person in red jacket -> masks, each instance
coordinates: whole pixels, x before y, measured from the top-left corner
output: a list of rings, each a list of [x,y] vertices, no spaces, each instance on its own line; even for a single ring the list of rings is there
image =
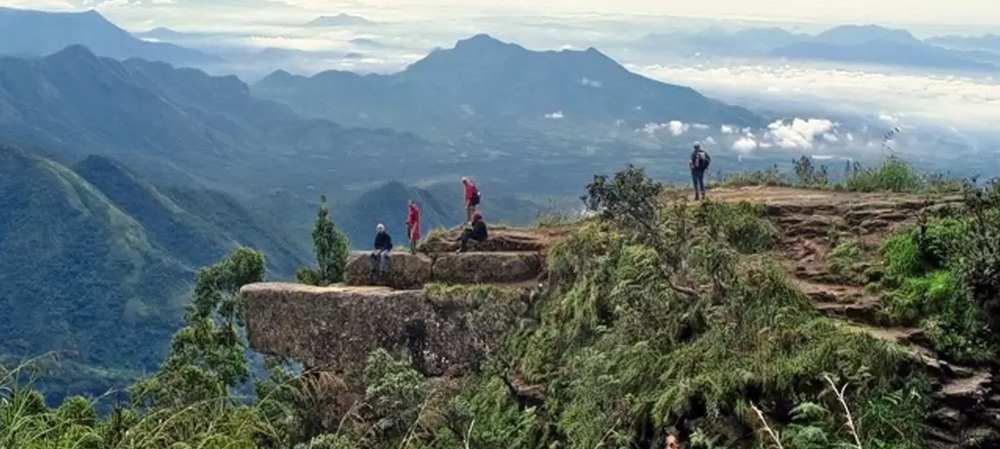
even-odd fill
[[[467,219],[465,224],[470,224],[473,220],[473,215],[476,211],[476,207],[480,202],[481,197],[477,187],[468,177],[462,177],[462,183],[464,187],[465,208]]]
[[[408,203],[408,214],[406,224],[408,230],[407,234],[410,244],[410,248],[411,254],[415,254],[416,250],[417,244],[421,237],[420,230],[420,210],[414,201],[411,198]]]

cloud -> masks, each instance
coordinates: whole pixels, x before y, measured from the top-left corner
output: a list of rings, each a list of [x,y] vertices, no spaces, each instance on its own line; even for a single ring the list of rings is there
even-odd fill
[[[797,118],[786,124],[783,120],[776,121],[768,125],[768,130],[765,136],[771,139],[777,147],[789,149],[809,149],[813,148],[813,143],[817,137],[827,134],[833,129],[835,125],[832,121],[824,119],[811,119],[805,120]]]
[[[724,134],[732,134],[736,132],[738,128],[728,125],[722,125],[720,128],[720,132]]]
[[[674,136],[679,136],[690,129],[691,125],[682,122],[677,120],[673,120],[666,123],[646,123],[641,131],[649,134],[653,134],[662,129],[666,129]]]
[[[897,118],[885,113],[880,113],[878,117],[879,120],[889,123],[894,125],[898,123],[898,119]]]
[[[732,149],[740,153],[748,153],[755,149],[759,146],[756,140],[750,137],[743,137],[732,144]]]
[[[924,75],[902,71],[879,71],[869,68],[832,69],[803,63],[774,65],[729,65],[718,63],[696,66],[626,65],[629,69],[658,80],[689,86],[726,101],[739,102],[748,96],[785,101],[796,101],[813,106],[819,104],[830,109],[842,109],[857,112],[864,111],[887,122],[906,117],[907,121],[917,121],[955,127],[959,129],[991,129],[1000,119],[1000,81],[982,77]]]
[[[3,6],[29,9],[33,9],[57,11],[66,11],[79,10],[80,8],[71,1],[61,0],[4,0]]]
[[[675,136],[679,136],[685,132],[689,129],[689,125],[679,121],[673,120],[668,123],[668,128],[671,134]]]
[[[564,113],[560,110],[552,113],[545,114],[544,117],[548,119],[554,119],[556,120],[564,118]]]
[[[603,84],[599,81],[591,80],[585,77],[580,81],[582,85],[591,87],[600,88]]]

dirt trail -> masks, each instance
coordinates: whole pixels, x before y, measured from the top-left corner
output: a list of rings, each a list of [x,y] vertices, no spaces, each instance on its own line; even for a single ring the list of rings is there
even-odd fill
[[[878,314],[881,306],[877,293],[864,290],[859,281],[834,272],[831,266],[831,253],[838,242],[848,239],[876,245],[897,229],[914,224],[923,211],[957,205],[961,198],[954,196],[930,196],[891,194],[869,194],[776,187],[749,187],[711,190],[708,195],[712,200],[727,202],[749,202],[763,204],[765,217],[775,224],[780,234],[780,247],[786,269],[795,284],[807,295],[815,300],[818,309],[834,317],[874,326],[879,325]],[[880,338],[896,341],[882,333],[872,333]]]

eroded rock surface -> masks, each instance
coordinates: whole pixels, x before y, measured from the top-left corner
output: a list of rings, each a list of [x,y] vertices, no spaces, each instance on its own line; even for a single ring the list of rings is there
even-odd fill
[[[300,361],[304,366],[332,371],[351,381],[360,380],[369,352],[381,347],[395,354],[408,356],[417,370],[430,377],[479,369],[485,350],[499,341],[502,331],[527,310],[531,297],[527,290],[492,287],[459,287],[424,291],[416,290],[403,291],[380,287],[362,287],[342,286],[318,287],[287,283],[258,283],[244,286],[240,292],[245,308],[246,327],[250,346],[259,352]]]
[[[466,284],[517,284],[536,279],[544,272],[544,258],[539,252],[473,252],[464,253],[412,254],[401,252],[390,255],[389,271],[384,274],[371,273],[370,252],[361,252],[353,253],[348,262],[346,283],[350,285],[363,286],[386,286],[398,289],[418,289],[429,283]]]

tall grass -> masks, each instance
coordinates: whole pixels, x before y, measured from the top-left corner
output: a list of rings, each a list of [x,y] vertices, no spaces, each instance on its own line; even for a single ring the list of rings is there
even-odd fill
[[[911,164],[901,159],[890,157],[873,167],[864,167],[858,162],[846,162],[842,175],[838,178],[831,176],[829,168],[825,165],[814,165],[812,159],[805,155],[794,161],[792,172],[782,172],[777,165],[763,170],[743,171],[725,175],[711,185],[721,187],[773,186],[839,190],[857,192],[886,192],[909,193],[938,192],[959,192],[962,186],[960,181],[949,179],[940,174],[923,174],[914,169]]]

